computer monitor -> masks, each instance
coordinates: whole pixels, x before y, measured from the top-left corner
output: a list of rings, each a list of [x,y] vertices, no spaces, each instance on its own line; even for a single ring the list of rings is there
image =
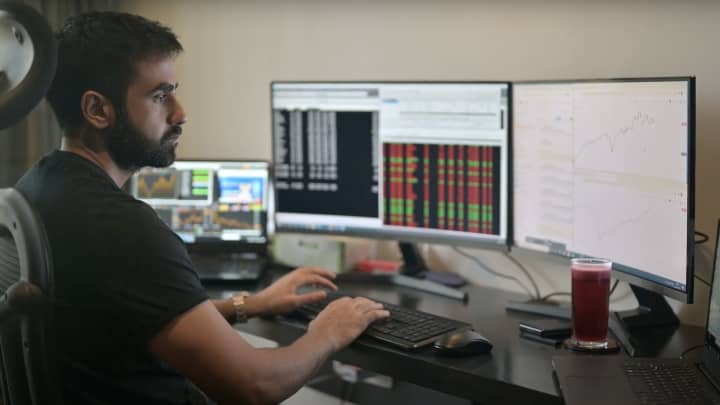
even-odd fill
[[[674,313],[660,294],[690,303],[693,290],[695,115],[694,79],[689,77],[665,78],[514,83],[513,88],[514,185],[514,246],[570,257],[598,257],[613,260],[613,277],[630,282],[641,308],[632,314],[620,314],[619,319],[629,328],[677,323]]]
[[[455,82],[274,82],[271,86],[273,134],[273,153],[277,209],[275,218],[278,231],[314,232],[459,245],[507,248],[509,231],[509,83]],[[403,250],[407,268],[413,259]]]
[[[145,168],[133,175],[130,184],[130,192],[137,198],[151,205],[162,219],[186,244],[190,252],[208,253],[213,252],[261,253],[267,245],[267,228],[269,185],[269,163],[264,161],[179,160],[167,168]]]

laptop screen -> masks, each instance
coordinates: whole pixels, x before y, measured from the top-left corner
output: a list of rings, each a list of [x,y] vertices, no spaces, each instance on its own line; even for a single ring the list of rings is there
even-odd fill
[[[707,320],[707,343],[711,345],[715,350],[720,349],[720,341],[717,340],[720,338],[720,280],[718,280],[718,268],[720,265],[720,252],[718,239],[720,239],[720,220],[718,223],[718,230],[715,247],[715,252],[713,270],[713,279],[711,284],[710,301]]]
[[[267,238],[269,163],[261,161],[199,161],[179,160],[167,168],[144,168],[135,174],[130,183],[130,192],[137,198],[151,205],[161,218],[190,248],[217,247],[232,251],[242,251],[251,245],[265,246]]]

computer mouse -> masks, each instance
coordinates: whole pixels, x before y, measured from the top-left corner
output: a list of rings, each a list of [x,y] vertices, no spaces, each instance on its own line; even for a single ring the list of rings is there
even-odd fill
[[[451,332],[445,335],[435,342],[434,346],[441,354],[462,356],[489,353],[494,345],[489,340],[476,331],[470,330],[462,330],[455,332]]]

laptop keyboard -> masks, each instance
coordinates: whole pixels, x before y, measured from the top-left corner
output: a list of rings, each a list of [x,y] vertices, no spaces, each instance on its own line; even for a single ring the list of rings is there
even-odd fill
[[[201,279],[223,279],[246,280],[253,280],[260,277],[265,266],[265,261],[261,259],[248,259],[225,257],[213,257],[193,256],[192,261]]]
[[[422,347],[432,343],[445,333],[461,329],[470,329],[471,325],[466,323],[407,308],[383,302],[370,298],[371,300],[382,303],[391,314],[389,318],[377,321],[371,324],[363,334],[404,349],[413,349]],[[312,318],[320,312],[329,302],[347,295],[338,293],[330,292],[325,300],[301,306],[298,311]]]
[[[669,364],[646,362],[637,362],[630,360],[623,365],[624,372],[628,376],[631,387],[642,404],[720,404],[714,397],[710,395],[698,381],[699,375],[693,367],[683,364]]]

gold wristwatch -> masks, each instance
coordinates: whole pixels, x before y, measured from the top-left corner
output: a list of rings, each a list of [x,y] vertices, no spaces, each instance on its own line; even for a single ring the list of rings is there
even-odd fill
[[[248,291],[242,291],[232,295],[232,302],[235,312],[236,319],[235,320],[236,323],[243,323],[247,322],[246,302],[245,301],[247,297],[251,295]]]

